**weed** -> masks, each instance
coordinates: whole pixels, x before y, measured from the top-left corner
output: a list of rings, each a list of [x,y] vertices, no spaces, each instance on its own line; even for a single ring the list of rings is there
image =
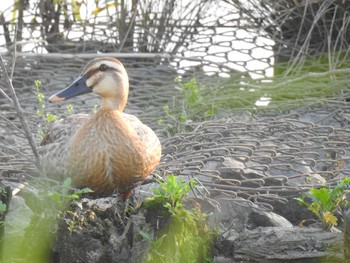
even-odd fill
[[[165,105],[163,108],[165,115],[165,119],[159,119],[158,122],[159,125],[165,125],[167,135],[171,136],[180,131],[185,130],[187,125],[195,121],[203,121],[208,119],[212,117],[216,112],[215,102],[209,102],[202,94],[204,86],[198,83],[196,79],[192,78],[191,80],[182,82],[177,79],[176,80],[178,87],[177,87],[180,92],[182,96],[182,102],[174,103],[173,107],[169,107],[169,105]]]
[[[37,115],[42,119],[43,123],[43,129],[39,128],[38,133],[40,134],[40,138],[43,138],[45,134],[44,130],[46,129],[48,124],[55,122],[58,118],[58,116],[54,114],[47,112],[46,113],[46,108],[45,97],[41,90],[41,81],[37,80],[34,81],[34,86],[35,94],[37,99],[38,105]],[[72,115],[73,111],[73,106],[74,105],[70,104],[66,106],[66,110],[64,114],[65,115],[67,116]]]
[[[182,94],[183,94],[185,99],[185,103],[191,107],[194,107],[201,104],[203,102],[203,98],[200,94],[200,92],[202,88],[202,86],[198,84],[195,78],[193,78],[187,82],[180,82],[178,79],[176,80],[179,85],[180,90]]]
[[[160,186],[153,189],[154,196],[145,200],[144,206],[149,209],[157,207],[162,208],[165,213],[161,213],[168,216],[168,222],[156,235],[154,240],[151,234],[143,231],[140,232],[141,236],[150,243],[150,247],[146,256],[143,262],[171,262],[175,263],[182,262],[212,262],[211,251],[211,246],[212,234],[206,223],[207,215],[201,213],[199,206],[195,206],[195,208],[188,210],[184,208],[184,199],[190,190],[196,186],[196,181],[192,180],[188,182],[184,182],[175,176],[169,175],[164,182],[159,182]]]
[[[158,181],[161,187],[154,188],[153,191],[154,197],[145,200],[144,206],[149,208],[149,204],[158,205],[162,205],[167,211],[170,215],[174,215],[178,209],[181,209],[184,201],[184,197],[187,195],[190,190],[196,186],[197,182],[194,180],[187,182],[183,182],[183,180],[173,175],[169,175],[164,182]]]
[[[72,191],[71,184],[71,178],[67,177],[63,182],[61,188],[60,186],[60,191],[54,191],[50,190],[44,194],[46,195],[53,200],[57,208],[60,210],[67,208],[70,203],[75,200],[80,198],[81,195],[93,192],[91,189],[87,188],[79,189],[75,189],[73,193],[70,192]]]
[[[72,104],[70,104],[66,106],[66,110],[65,115],[69,116],[72,115],[73,111],[74,108]]]
[[[45,111],[46,105],[44,100],[45,98],[44,94],[41,91],[41,85],[42,85],[41,81],[37,80],[35,80],[34,83],[35,94],[36,94],[38,105],[37,115],[42,118],[48,123],[52,122],[57,120],[58,118],[57,116],[50,113],[45,114]]]
[[[321,220],[323,229],[329,231],[332,226],[337,226],[338,222],[335,212],[340,211],[343,207],[348,205],[348,202],[344,194],[344,190],[350,183],[350,178],[344,178],[333,188],[327,188],[323,187],[318,189],[314,188],[310,189],[306,194],[301,196],[300,198],[296,198],[302,206],[303,204]],[[311,202],[305,200],[308,198]]]

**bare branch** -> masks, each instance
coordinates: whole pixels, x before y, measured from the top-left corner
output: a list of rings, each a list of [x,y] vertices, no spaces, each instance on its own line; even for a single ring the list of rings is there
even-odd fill
[[[7,92],[4,92],[0,87],[0,94],[4,96],[5,98],[11,102],[11,104],[13,104],[13,100],[5,93]]]
[[[17,58],[17,40],[18,28],[18,24],[15,25],[14,43],[14,51],[13,58],[14,58],[13,60],[11,72],[10,77],[11,81],[13,78],[13,77],[15,66],[15,62]]]
[[[10,94],[12,97],[15,108],[20,120],[26,135],[26,137],[33,152],[35,159],[35,164],[37,168],[37,169],[41,170],[40,160],[39,155],[37,150],[28,124],[24,115],[23,111],[17,98],[16,93],[12,84],[12,80],[8,74],[3,58],[0,55],[0,66],[2,70],[3,71],[5,84],[9,87]]]

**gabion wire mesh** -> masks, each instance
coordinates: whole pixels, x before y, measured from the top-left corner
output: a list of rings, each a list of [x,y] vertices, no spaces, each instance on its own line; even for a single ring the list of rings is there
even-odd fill
[[[130,77],[131,89],[126,112],[134,114],[156,131],[162,141],[163,153],[161,163],[155,173],[162,175],[170,173],[196,178],[213,195],[220,192],[231,198],[241,197],[266,207],[274,200],[285,202],[287,197],[297,195],[316,185],[331,184],[349,175],[349,128],[350,109],[345,94],[332,98],[317,98],[299,108],[282,113],[278,111],[254,113],[246,109],[232,109],[219,111],[205,120],[201,119],[187,124],[170,137],[166,136],[166,127],[159,121],[168,115],[163,108],[170,105],[178,107],[183,95],[178,89],[176,77],[201,79],[207,86],[219,85],[220,76],[229,74],[242,81],[250,76],[267,76],[273,72],[273,63],[276,56],[274,42],[266,33],[258,34],[260,29],[247,27],[243,22],[247,20],[241,12],[224,2],[219,2],[215,12],[203,12],[209,7],[202,1],[194,17],[186,16],[188,20],[170,19],[164,34],[155,36],[159,29],[160,22],[144,25],[136,14],[126,18],[126,30],[135,21],[133,44],[126,43],[125,34],[110,24],[91,20],[86,24],[73,23],[62,36],[52,35],[32,43],[37,31],[30,31],[27,40],[32,46],[27,54],[24,45],[16,60],[13,83],[37,144],[40,143],[41,131],[46,128],[41,117],[37,115],[38,104],[34,89],[34,80],[42,81],[42,91],[46,97],[63,88],[77,76],[90,58],[97,56],[96,52],[114,52],[125,65]],[[0,174],[7,180],[26,180],[30,171],[34,169],[32,154],[13,106],[5,97],[1,95],[0,131]],[[64,116],[68,104],[74,104],[74,113],[89,112],[100,102],[95,96],[85,95],[60,104],[46,105],[45,111]],[[97,17],[105,21],[120,21],[120,13],[107,17]],[[10,69],[12,58],[8,54],[5,58]],[[45,27],[44,23],[34,23],[33,27]],[[1,81],[0,88],[7,92],[7,88]],[[154,13],[154,17],[161,18],[163,13]],[[60,21],[60,30],[65,28],[64,21]],[[79,32],[80,36],[73,35],[74,31]]]
[[[339,101],[333,101],[321,108],[294,112],[287,115],[271,117],[252,116],[248,115],[243,119],[234,115],[219,119],[201,123],[193,127],[193,131],[179,134],[163,143],[165,149],[163,163],[159,168],[182,174],[186,174],[194,178],[199,178],[202,183],[213,191],[244,197],[250,200],[263,203],[268,199],[274,199],[299,194],[309,188],[321,184],[331,184],[342,178],[349,176],[349,157],[348,153],[349,145],[348,119],[349,115],[349,108],[346,102],[340,104]]]

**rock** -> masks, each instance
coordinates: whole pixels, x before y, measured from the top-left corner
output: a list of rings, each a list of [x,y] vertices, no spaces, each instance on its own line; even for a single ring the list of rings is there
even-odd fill
[[[230,258],[228,258],[220,256],[215,256],[217,257],[214,257],[213,263],[232,263],[232,259]]]
[[[248,222],[248,229],[254,229],[261,226],[264,227],[276,227],[291,228],[294,226],[288,220],[281,216],[273,212],[271,212],[260,210],[254,210],[256,211],[252,211],[249,215]]]
[[[21,254],[22,247],[20,243],[24,236],[26,232],[26,228],[30,225],[31,218],[33,214],[32,210],[27,206],[23,197],[19,196],[13,196],[11,199],[8,212],[6,216],[6,222],[4,232],[5,232],[4,239],[3,254],[4,262],[12,260],[14,256]]]
[[[235,198],[233,199],[223,195],[214,196],[211,204],[207,201],[196,200],[201,204],[202,212],[209,214],[208,223],[211,228],[215,228],[219,229],[219,232],[224,232],[229,229],[233,229],[238,232],[242,231],[245,227],[248,221],[249,215],[251,212],[251,208],[247,202],[247,201],[242,198]],[[212,205],[213,203],[219,205],[219,208]]]
[[[33,213],[30,208],[26,205],[24,198],[20,196],[13,196],[10,203],[8,212],[6,217],[6,221],[10,223],[5,225],[5,230],[6,236],[23,236],[25,231],[25,228],[29,226],[31,217]]]
[[[140,236],[140,231],[149,232],[155,231],[156,227],[147,222],[144,213],[144,209],[133,208],[132,205],[139,204],[146,198],[150,196],[151,190],[156,185],[152,184],[148,184],[136,187],[133,199],[137,200],[133,204],[131,200],[125,202],[116,197],[110,197],[94,199],[83,198],[78,204],[72,207],[72,211],[66,212],[59,224],[58,229],[53,248],[55,262],[65,263],[66,262],[85,262],[89,263],[98,262],[108,262],[112,263],[127,262],[139,262],[149,246],[149,242]],[[131,210],[131,215],[128,214]]]
[[[342,235],[334,233],[326,232],[319,228],[302,228],[296,227],[292,228],[276,227],[260,227],[253,230],[246,230],[242,232],[238,238],[234,239],[231,245],[234,248],[232,261],[237,262],[252,262],[256,261],[261,262],[273,262],[271,261],[283,262],[286,260],[293,260],[293,262],[312,262],[316,259],[318,263],[321,259],[331,258],[341,260],[343,256],[341,250],[335,251],[330,248],[342,245]],[[327,262],[331,261],[323,261]]]
[[[126,207],[124,202],[115,197],[107,197],[109,198],[89,199],[83,198],[80,206],[76,206],[71,213],[66,213],[64,219],[60,221],[53,250],[56,258],[56,262],[80,262],[84,263],[105,262],[130,262],[131,251],[132,227],[131,221],[127,221],[124,225],[125,212]]]
[[[152,183],[148,183],[143,185],[137,186],[134,190],[134,191],[133,195],[136,200],[141,203],[142,202],[147,198],[151,197],[152,195],[152,189],[159,186],[159,184],[154,182]]]
[[[269,226],[290,228],[294,226],[285,218],[273,212],[264,210],[242,198],[237,197],[233,199],[223,195],[218,195],[213,198],[209,204],[210,200],[204,201],[200,199],[196,199],[196,202],[200,203],[202,212],[209,214],[208,223],[211,228],[219,229],[219,232],[226,232],[232,230],[239,233],[245,229],[253,229],[261,226],[265,227]],[[213,206],[216,203],[218,207]]]
[[[300,194],[288,197],[287,198],[288,202],[287,203],[275,202],[270,202],[270,203],[273,207],[273,211],[277,214],[282,216],[287,219],[294,225],[298,225],[304,220],[317,220],[317,218],[314,213],[311,212],[306,206],[302,205],[299,204],[297,200],[293,198],[300,197],[301,193]]]
[[[223,161],[222,164],[224,167],[231,168],[237,170],[237,172],[244,172],[242,171],[246,168],[245,167],[244,163],[235,159],[231,157],[223,157]]]
[[[132,215],[133,229],[133,239],[131,253],[130,262],[140,262],[140,259],[143,258],[144,254],[146,253],[149,246],[149,241],[146,240],[142,238],[140,238],[140,231],[142,231],[147,232],[152,230],[148,228],[145,218],[142,214]]]

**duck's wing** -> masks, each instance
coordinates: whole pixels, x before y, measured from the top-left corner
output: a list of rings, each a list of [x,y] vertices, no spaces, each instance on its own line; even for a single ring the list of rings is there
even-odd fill
[[[141,122],[136,116],[130,114],[124,113],[122,113],[123,118],[127,121],[130,126],[135,130],[139,138],[141,138],[143,142],[146,146],[148,148],[151,150],[155,150],[159,148],[160,150],[161,146],[159,140],[157,136],[153,130],[149,127]]]
[[[55,179],[62,179],[64,175],[65,168],[67,164],[67,156],[68,150],[71,140],[73,136],[83,123],[89,119],[89,115],[85,114],[74,114],[61,119],[53,123],[46,132],[42,141],[39,149],[39,153],[41,158],[41,162],[43,170],[45,176]]]
[[[123,113],[122,115],[125,121],[127,121],[132,128],[136,131],[137,135],[142,143],[146,150],[145,155],[145,157],[150,166],[154,167],[159,164],[161,153],[161,144],[157,136],[153,130],[149,127],[141,122],[136,116],[129,114]]]
[[[46,132],[41,142],[41,146],[42,146],[63,141],[63,142],[68,140],[67,139],[72,137],[84,122],[89,118],[89,114],[75,114],[63,118],[51,124],[51,125]]]

